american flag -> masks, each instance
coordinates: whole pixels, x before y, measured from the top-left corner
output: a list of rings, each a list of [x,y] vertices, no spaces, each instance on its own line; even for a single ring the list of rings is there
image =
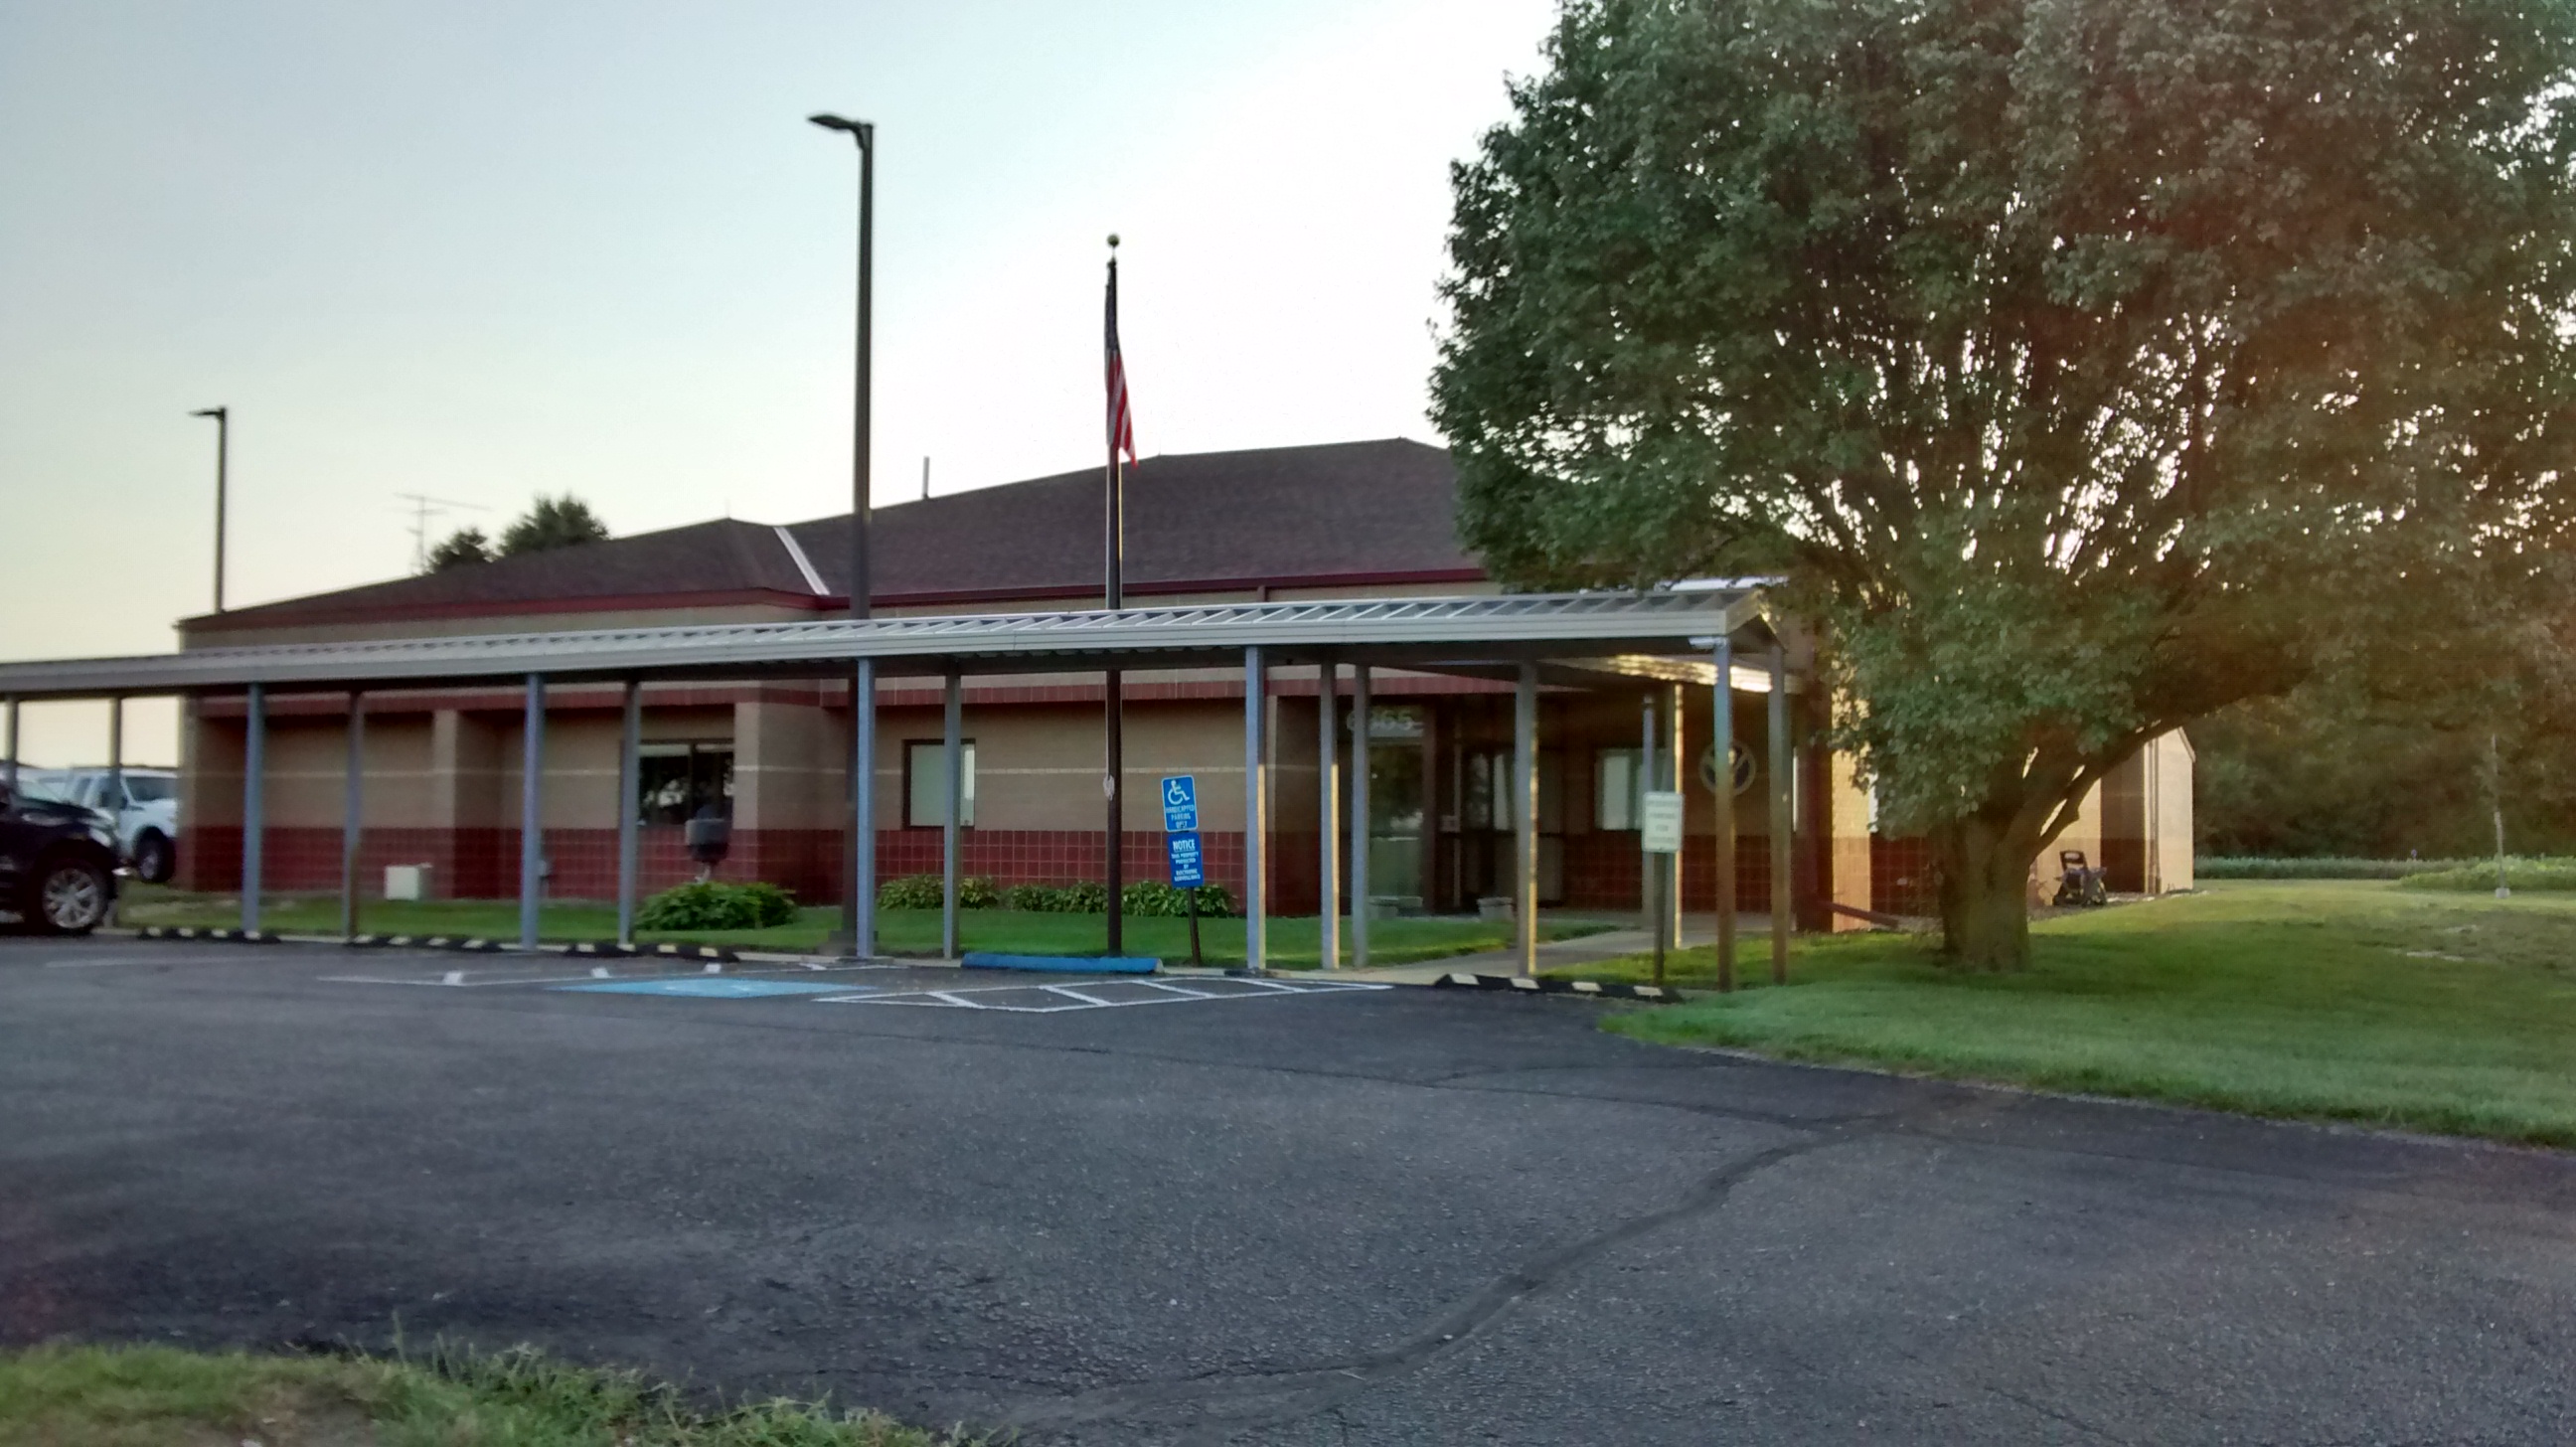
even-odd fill
[[[1107,437],[1113,460],[1122,452],[1131,465],[1137,461],[1129,394],[1118,331],[1117,276],[1116,258],[1109,259],[1106,302],[1105,351],[1105,372],[1107,396]]]

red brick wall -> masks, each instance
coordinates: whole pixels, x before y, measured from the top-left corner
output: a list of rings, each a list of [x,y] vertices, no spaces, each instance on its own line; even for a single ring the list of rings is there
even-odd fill
[[[1938,914],[1937,871],[1929,841],[1919,837],[1893,838],[1874,834],[1871,838],[1871,909],[1894,914],[1925,916]]]
[[[386,865],[430,864],[438,897],[504,898],[516,895],[520,840],[516,828],[446,830],[377,828],[365,831],[359,861],[363,893],[377,895]],[[784,829],[739,831],[715,877],[733,881],[762,880],[791,889],[807,903],[836,903],[842,895],[843,837],[839,830]],[[966,830],[963,869],[1005,885],[1099,879],[1102,861],[1098,832]],[[263,885],[273,893],[335,892],[340,884],[341,834],[337,828],[272,826],[264,831]],[[544,841],[554,869],[550,892],[561,898],[614,898],[618,845],[614,829],[552,829]],[[207,826],[182,830],[180,888],[226,892],[239,888],[242,830],[233,826]],[[639,830],[639,890],[648,894],[696,877],[678,826],[654,826]],[[939,871],[940,830],[881,830],[877,839],[879,878]],[[1209,877],[1241,895],[1244,837],[1237,832],[1201,835]],[[1130,831],[1123,841],[1127,880],[1165,878],[1163,836]],[[1314,908],[1313,865],[1309,858],[1303,909]]]

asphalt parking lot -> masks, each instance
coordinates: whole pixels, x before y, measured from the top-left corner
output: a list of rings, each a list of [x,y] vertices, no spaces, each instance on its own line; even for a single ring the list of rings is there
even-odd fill
[[[227,1344],[449,1337],[653,1368],[718,1392],[815,1395],[1057,1443],[2565,1442],[2576,1436],[2576,1160],[2555,1156],[1939,1085],[1638,1046],[1593,1028],[1603,1004],[1415,989],[1263,988],[1179,978],[1205,998],[1072,980],[993,980],[934,970],[727,972],[637,967],[294,947],[4,938],[0,954],[0,1341],[69,1336]]]

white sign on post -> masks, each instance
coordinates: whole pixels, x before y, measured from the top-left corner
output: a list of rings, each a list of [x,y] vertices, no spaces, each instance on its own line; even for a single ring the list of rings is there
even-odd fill
[[[1683,796],[1680,792],[1648,791],[1642,794],[1640,822],[1643,851],[1661,854],[1673,854],[1681,851],[1683,828]]]

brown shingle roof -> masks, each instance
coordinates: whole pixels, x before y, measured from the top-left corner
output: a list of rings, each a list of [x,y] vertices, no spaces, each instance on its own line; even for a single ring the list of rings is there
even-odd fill
[[[1394,440],[1148,458],[1127,472],[1125,578],[1132,593],[1330,582],[1468,581],[1482,573],[1455,541],[1455,474],[1446,451],[1416,442]],[[843,606],[840,597],[817,598],[772,526],[727,519],[231,611],[219,620],[228,629],[406,618],[766,602],[795,606]],[[880,604],[1076,596],[1099,589],[1103,567],[1102,478],[1094,469],[877,508],[872,517],[873,598]],[[793,525],[790,529],[832,595],[847,587],[847,514]]]

